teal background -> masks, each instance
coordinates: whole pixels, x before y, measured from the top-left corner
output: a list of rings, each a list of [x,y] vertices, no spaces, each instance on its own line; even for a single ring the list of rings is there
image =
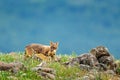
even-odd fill
[[[9,53],[7,52],[18,51],[24,51],[24,47],[28,44],[33,43],[38,43],[50,45],[49,44],[50,41],[59,42],[59,48],[57,54],[72,54],[70,53],[75,52],[78,54],[85,53],[89,51],[90,49],[100,45],[107,46],[110,51],[116,58],[120,58],[120,54],[119,56],[120,50],[120,0],[0,0],[0,52]]]

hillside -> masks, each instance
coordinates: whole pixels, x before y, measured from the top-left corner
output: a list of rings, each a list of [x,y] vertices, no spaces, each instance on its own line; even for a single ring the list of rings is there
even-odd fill
[[[94,76],[91,75],[91,79],[93,77],[95,77],[95,80],[118,80],[120,79],[119,77],[120,75],[108,74],[105,73],[107,72],[98,72],[94,71],[91,73],[88,72],[88,71],[80,69],[80,68],[73,66],[75,67],[66,67],[63,65],[62,64],[67,61],[70,59],[68,58],[72,58],[77,56],[74,54],[70,55],[59,55],[57,56],[61,57],[61,62],[51,62],[47,63],[49,68],[51,68],[55,70],[55,80],[87,80],[85,79],[88,73],[89,74],[94,74]],[[23,53],[13,53],[11,54],[0,54],[0,61],[2,61],[8,63],[16,61],[22,62],[27,68],[27,70],[23,71],[25,70],[21,71],[18,71],[18,73],[14,74],[10,72],[4,71],[0,71],[0,80],[42,80],[47,78],[44,78],[38,75],[36,72],[32,71],[31,72],[31,68],[32,68],[41,63],[41,62],[38,61],[33,59],[25,60],[23,58]]]

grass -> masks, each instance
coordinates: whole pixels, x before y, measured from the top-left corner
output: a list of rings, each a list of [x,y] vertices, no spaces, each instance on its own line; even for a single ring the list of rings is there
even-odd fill
[[[31,71],[31,68],[35,67],[36,65],[40,64],[40,62],[36,60],[32,59],[24,60],[23,57],[24,56],[23,53],[18,53],[16,54],[11,54],[13,55],[7,54],[0,54],[0,61],[3,61],[8,63],[10,62],[19,61],[21,62],[28,68],[27,71],[20,71],[16,74],[11,73],[6,71],[0,71],[0,80],[44,80],[44,79],[37,75],[36,72]],[[68,58],[76,57],[76,55],[74,54],[70,55],[72,56],[68,55],[59,55],[61,58],[61,63],[57,62],[49,62],[48,65],[49,67],[54,69],[56,71],[56,75],[54,76],[56,76],[55,80],[84,80],[82,79],[80,78],[82,77],[88,73],[87,71],[79,69],[79,68],[75,66],[76,67],[69,67],[69,68],[64,66],[63,64],[62,66],[62,63],[67,61],[70,59]],[[103,73],[99,75],[96,75],[96,80],[107,80],[111,79],[113,80],[117,80],[118,76],[114,76],[107,74]],[[119,68],[118,70],[120,70]]]

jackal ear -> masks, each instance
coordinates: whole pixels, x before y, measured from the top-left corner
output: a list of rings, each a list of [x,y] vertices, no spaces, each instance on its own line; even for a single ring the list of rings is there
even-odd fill
[[[59,42],[56,42],[57,47],[59,44]]]
[[[53,45],[53,43],[54,42],[50,41],[50,45]]]

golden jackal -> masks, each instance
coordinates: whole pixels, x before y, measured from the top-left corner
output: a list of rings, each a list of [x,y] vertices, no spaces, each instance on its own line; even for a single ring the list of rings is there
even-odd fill
[[[26,46],[25,51],[25,60],[27,57],[31,57],[35,56],[41,59],[41,60],[48,61],[51,59],[55,59],[56,52],[58,47],[58,42],[55,43],[51,42],[50,41],[50,45],[34,44],[34,43]]]

